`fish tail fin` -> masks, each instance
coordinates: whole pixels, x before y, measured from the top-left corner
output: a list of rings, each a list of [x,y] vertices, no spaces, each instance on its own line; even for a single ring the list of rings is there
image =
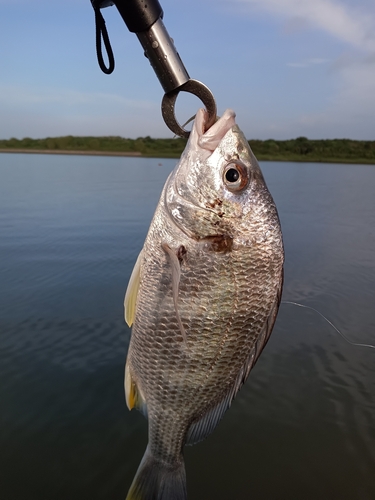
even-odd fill
[[[185,467],[182,455],[179,463],[172,465],[162,462],[154,458],[148,446],[141,462],[125,500],[187,500],[186,480]]]

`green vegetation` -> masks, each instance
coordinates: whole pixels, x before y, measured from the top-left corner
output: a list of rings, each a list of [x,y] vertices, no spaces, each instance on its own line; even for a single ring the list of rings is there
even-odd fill
[[[97,137],[84,137],[67,136],[63,137],[58,137],[42,139],[37,139],[25,138],[21,140],[16,139],[4,140],[0,140],[0,150],[9,150],[13,149],[22,150],[31,150],[60,152],[65,151],[90,152],[104,153],[104,152],[121,154],[130,153],[138,153],[143,156],[156,157],[179,157],[186,144],[186,140],[181,138],[171,139],[154,139],[148,136],[135,139],[128,139],[117,136]]]
[[[375,141],[359,141],[347,139],[342,139],[310,140],[305,137],[298,137],[297,139],[278,141],[272,139],[263,141],[257,140],[251,140],[249,141],[254,153],[259,160],[290,161],[329,162],[352,163],[364,163],[375,164]]]
[[[149,136],[135,139],[129,139],[115,136],[107,137],[79,137],[67,136],[42,139],[25,138],[21,140],[16,139],[0,140],[0,150],[4,151],[19,150],[35,150],[56,152],[71,151],[97,153],[107,153],[116,154],[137,153],[143,156],[156,157],[172,157],[179,158],[186,144],[186,140],[181,138],[169,139],[154,139]],[[254,153],[259,160],[288,161],[333,162],[358,163],[364,163],[375,164],[375,141],[357,141],[346,139],[322,140],[310,140],[305,137],[290,140],[280,141],[270,139],[265,141],[253,140],[249,141]]]

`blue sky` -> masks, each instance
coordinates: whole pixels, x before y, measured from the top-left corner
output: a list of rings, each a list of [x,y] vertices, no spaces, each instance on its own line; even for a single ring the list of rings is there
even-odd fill
[[[202,81],[211,88],[216,98],[219,114],[229,107],[236,111],[238,123],[249,139],[286,139],[301,136],[312,138],[344,138],[375,140],[375,0],[160,0],[164,13],[164,22],[191,77]],[[0,138],[44,137],[66,135],[104,135],[169,137],[173,135],[164,124],[160,110],[163,90],[146,58],[136,36],[128,31],[115,7],[103,9],[117,67],[112,75],[103,75],[96,62],[94,18],[90,0],[66,0],[62,2],[42,0],[0,0]],[[197,98],[180,93],[177,103],[177,115],[180,123],[194,114],[200,104]]]

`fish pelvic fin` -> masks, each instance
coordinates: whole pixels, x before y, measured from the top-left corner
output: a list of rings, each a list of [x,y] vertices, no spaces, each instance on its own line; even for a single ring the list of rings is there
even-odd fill
[[[137,260],[135,264],[131,275],[129,281],[125,296],[124,303],[124,310],[125,320],[129,327],[133,324],[135,315],[136,303],[140,282],[141,261],[143,254],[143,248],[138,256]]]
[[[148,446],[131,485],[126,500],[187,500],[186,480],[185,467],[182,455],[179,462],[175,464],[169,464],[156,460],[153,456]]]
[[[167,243],[162,243],[162,247],[165,252],[169,258],[170,263],[171,267],[172,281],[172,290],[174,306],[178,323],[183,340],[186,345],[187,341],[187,337],[186,332],[183,325],[178,308],[178,302],[179,286],[181,274],[181,266],[180,261],[178,255],[178,251],[171,249]]]
[[[125,368],[125,379],[124,383],[125,389],[125,397],[127,406],[130,411],[134,408],[138,409],[147,418],[147,406],[144,398],[141,392],[138,388],[136,383],[132,377],[129,362],[127,361]]]

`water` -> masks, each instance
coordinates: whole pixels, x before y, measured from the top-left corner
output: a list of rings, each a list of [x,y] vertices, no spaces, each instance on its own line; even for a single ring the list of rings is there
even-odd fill
[[[147,423],[139,413],[126,410],[123,393],[123,370],[130,333],[123,320],[123,297],[132,266],[140,249],[165,178],[176,160],[1,154],[0,159],[0,496],[1,500],[124,499],[147,442]],[[204,442],[185,450],[189,500],[285,500],[315,499],[368,500],[375,498],[375,350],[351,347],[316,313],[283,303],[271,339],[249,379],[216,431]],[[286,248],[284,300],[293,300],[317,308],[353,341],[375,344],[375,170],[374,166],[277,163],[263,163],[262,168],[279,210]]]

